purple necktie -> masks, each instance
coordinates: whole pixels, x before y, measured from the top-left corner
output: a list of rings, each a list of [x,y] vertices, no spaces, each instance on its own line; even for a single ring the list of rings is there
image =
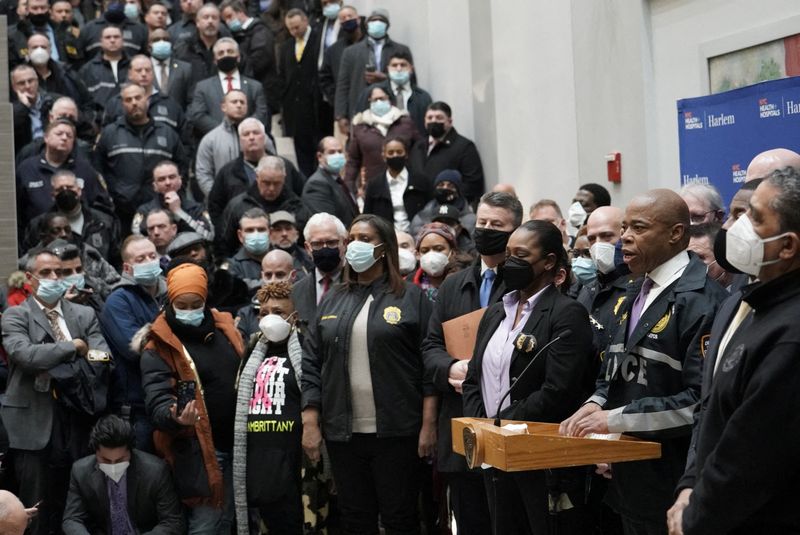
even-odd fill
[[[628,335],[632,334],[636,327],[641,316],[649,293],[652,288],[654,283],[652,279],[648,277],[646,277],[632,307],[628,323]]]

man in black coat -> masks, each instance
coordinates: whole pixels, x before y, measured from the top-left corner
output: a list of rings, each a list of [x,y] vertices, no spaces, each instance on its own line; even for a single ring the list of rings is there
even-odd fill
[[[353,44],[360,42],[365,36],[361,20],[354,6],[343,6],[338,14],[339,28],[338,40],[324,51],[322,64],[319,69],[319,84],[324,97],[330,105],[334,107],[336,96],[336,85],[342,56],[346,48]],[[341,134],[348,135],[347,130],[343,130]]]
[[[728,240],[736,236],[744,246],[735,251],[726,247],[726,260],[732,265],[759,280],[724,302],[715,320],[705,361],[700,409],[695,418],[692,445],[685,472],[678,486],[680,495],[668,514],[670,534],[731,533],[787,533],[800,530],[800,516],[794,505],[798,499],[796,487],[788,474],[794,472],[797,461],[794,448],[800,428],[794,403],[798,387],[797,355],[800,345],[796,324],[800,301],[799,267],[800,263],[797,212],[800,195],[800,173],[793,167],[771,173],[757,188],[750,199],[750,209],[728,229]]]
[[[230,200],[244,192],[256,181],[256,174],[255,170],[261,159],[270,154],[266,150],[265,144],[266,138],[265,130],[262,123],[246,118],[239,127],[239,145],[241,152],[239,156],[226,164],[218,171],[208,198],[208,208],[211,220],[217,233],[223,232],[224,226],[223,213]],[[286,173],[286,182],[292,192],[299,197],[302,193],[306,179],[289,160],[280,157],[284,162]]]
[[[16,67],[11,73],[11,84],[15,97],[12,103],[13,110],[14,142],[15,151],[19,151],[23,147],[32,141],[43,137],[44,133],[45,120],[55,98],[40,89],[37,73],[32,66],[25,64]]]
[[[327,161],[328,155],[344,155],[344,149],[340,141],[333,137],[326,137],[320,141],[317,153],[318,168],[305,184],[302,195],[303,201],[312,213],[325,212],[336,216],[347,228],[357,215],[359,211],[354,197],[345,184],[338,170],[334,170]]]
[[[239,221],[244,213],[253,208],[259,208],[268,214],[281,210],[288,212],[295,216],[298,230],[302,230],[310,214],[303,202],[286,184],[286,167],[283,159],[273,156],[267,156],[260,161],[256,170],[257,180],[243,193],[233,198],[225,209],[223,216],[223,226],[217,230],[215,241],[215,253],[218,258],[231,256],[239,245],[237,235]]]
[[[131,425],[118,416],[110,415],[99,420],[93,429],[90,438],[90,447],[96,452],[75,462],[72,468],[70,487],[62,525],[65,535],[100,534],[118,533],[121,526],[128,526],[138,533],[158,533],[162,535],[178,535],[186,532],[183,515],[169,468],[164,461],[152,455],[133,448],[134,434]]]
[[[451,419],[463,416],[461,386],[466,376],[468,361],[456,359],[448,353],[445,344],[442,323],[497,303],[506,291],[500,266],[505,259],[506,243],[512,231],[520,225],[522,220],[522,206],[518,199],[506,193],[488,193],[482,198],[478,208],[478,223],[475,236],[480,257],[473,265],[445,279],[441,286],[431,314],[428,335],[422,346],[426,374],[430,377],[440,396],[438,423],[437,466],[449,485],[451,506],[460,533],[479,535],[491,532],[484,484],[481,474],[468,471],[464,458],[452,451]],[[493,225],[492,221],[502,221],[502,226]]]
[[[319,85],[317,61],[319,38],[309,24],[308,18],[302,10],[293,9],[286,13],[285,22],[292,38],[282,43],[279,54],[279,74],[282,85],[282,114],[286,136],[293,137],[295,150],[299,168],[307,177],[314,172],[315,164],[314,157],[316,146],[321,137],[318,113],[322,96]]]
[[[484,176],[480,156],[474,143],[470,140],[458,134],[453,126],[451,107],[443,102],[437,101],[430,105],[425,115],[425,129],[427,136],[416,143],[411,150],[410,165],[412,172],[424,174],[432,180],[444,169],[456,169],[462,174],[463,193],[468,202],[474,203],[484,191]]]
[[[154,73],[159,93],[168,96],[184,110],[188,110],[192,98],[195,81],[190,64],[175,57],[170,35],[166,30],[156,29],[149,34],[148,44],[152,59]]]

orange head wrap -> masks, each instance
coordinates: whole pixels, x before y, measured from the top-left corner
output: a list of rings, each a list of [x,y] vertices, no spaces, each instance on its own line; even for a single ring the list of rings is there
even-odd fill
[[[183,294],[192,293],[202,296],[204,300],[207,299],[208,289],[208,281],[206,273],[204,269],[196,264],[189,263],[185,263],[177,266],[170,270],[167,276],[167,287],[168,297],[170,301],[174,301],[176,297]]]

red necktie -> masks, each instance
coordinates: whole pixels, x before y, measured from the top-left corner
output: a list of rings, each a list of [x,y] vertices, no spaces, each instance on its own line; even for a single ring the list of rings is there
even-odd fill
[[[322,281],[322,287],[323,285],[322,293],[321,297],[324,297],[326,295],[330,288],[331,279],[329,275],[327,275],[327,274],[323,276]]]
[[[226,75],[227,85],[227,89],[226,93],[231,91],[234,90],[233,83],[233,79],[232,75],[228,75],[227,77]]]

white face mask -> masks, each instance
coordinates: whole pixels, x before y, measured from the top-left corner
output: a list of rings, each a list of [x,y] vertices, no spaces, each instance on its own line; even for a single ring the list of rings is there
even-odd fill
[[[590,255],[596,266],[599,271],[604,274],[608,274],[616,268],[614,260],[615,252],[615,245],[610,243],[597,241],[590,248]]]
[[[737,269],[754,277],[759,275],[761,267],[778,263],[780,259],[764,261],[764,244],[782,238],[790,233],[784,233],[767,238],[760,238],[755,231],[748,215],[741,215],[726,233],[726,249],[725,256],[729,263]]]
[[[261,319],[259,323],[259,327],[264,336],[271,342],[281,342],[287,339],[291,331],[291,324],[278,315],[274,314],[268,314]]]
[[[587,213],[583,207],[580,202],[576,201],[569,207],[568,212],[568,220],[572,226],[576,228],[580,228],[584,224],[586,217]]]
[[[36,47],[29,52],[29,59],[33,65],[44,65],[49,61],[50,57],[50,53],[47,49],[40,47]]]
[[[129,466],[131,462],[126,461],[124,462],[116,463],[114,464],[98,463],[98,467],[105,475],[111,479],[116,483],[119,483]]]
[[[420,266],[424,272],[433,277],[438,277],[443,274],[449,260],[449,257],[443,253],[434,251],[429,251],[420,257]]]
[[[402,275],[406,275],[412,272],[416,269],[417,263],[417,258],[411,250],[403,248],[398,248],[399,266],[399,270]]]

